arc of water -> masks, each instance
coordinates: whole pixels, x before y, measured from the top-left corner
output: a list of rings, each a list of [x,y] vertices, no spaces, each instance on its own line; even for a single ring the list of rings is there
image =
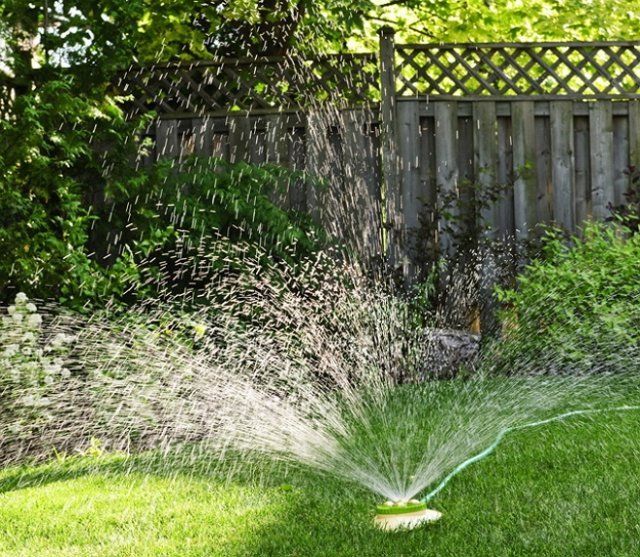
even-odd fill
[[[618,407],[595,409],[584,409],[571,411],[542,420],[528,423],[521,425],[503,429],[497,436],[493,443],[480,452],[461,463],[453,470],[439,483],[437,487],[427,494],[421,501],[428,502],[432,499],[446,487],[450,480],[472,464],[485,458],[495,450],[505,436],[507,434],[514,431],[536,427],[558,421],[562,421],[570,417],[578,415],[586,415],[613,412],[622,412],[640,410],[640,405],[625,405]]]

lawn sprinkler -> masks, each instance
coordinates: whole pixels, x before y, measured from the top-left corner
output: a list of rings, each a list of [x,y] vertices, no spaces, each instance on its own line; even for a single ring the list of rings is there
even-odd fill
[[[433,522],[437,521],[443,515],[440,512],[427,508],[427,504],[415,499],[410,500],[388,501],[376,507],[377,511],[374,521],[376,526],[384,531],[407,530],[413,529],[424,523]]]

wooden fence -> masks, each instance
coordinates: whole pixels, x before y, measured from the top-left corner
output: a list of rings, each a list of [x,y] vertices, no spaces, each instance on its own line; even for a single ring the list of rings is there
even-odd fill
[[[498,198],[484,205],[480,215],[489,238],[508,237],[526,239],[536,223],[556,223],[574,232],[585,219],[607,217],[610,205],[622,204],[629,185],[628,168],[640,164],[640,42],[449,45],[394,45],[392,30],[382,30],[378,55],[348,55],[295,64],[289,59],[198,64],[133,69],[124,75],[118,87],[134,96],[133,111],[153,109],[159,113],[155,129],[156,156],[180,157],[191,152],[258,163],[273,162],[328,177],[346,197],[355,187],[371,198],[367,210],[378,211],[385,205],[384,216],[359,215],[363,222],[375,222],[389,230],[388,256],[409,275],[423,247],[409,244],[409,238],[427,222],[435,232],[433,240],[441,250],[451,250],[451,216],[481,191],[500,191]],[[293,189],[284,203],[291,207],[308,210],[322,218],[322,205],[311,187]]]

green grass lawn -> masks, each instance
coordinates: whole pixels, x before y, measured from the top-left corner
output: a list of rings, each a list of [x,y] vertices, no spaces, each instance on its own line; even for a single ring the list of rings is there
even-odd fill
[[[136,459],[113,456],[84,456],[38,466],[7,469],[0,473],[0,556],[39,556],[183,556],[384,556],[388,555],[427,556],[640,556],[640,413],[631,412],[590,419],[581,418],[511,434],[494,454],[458,475],[431,505],[445,514],[440,522],[411,532],[383,533],[372,528],[373,508],[378,499],[358,488],[302,471],[267,471],[261,481],[237,478],[230,484],[200,465],[175,464],[156,469],[148,462],[152,455]]]

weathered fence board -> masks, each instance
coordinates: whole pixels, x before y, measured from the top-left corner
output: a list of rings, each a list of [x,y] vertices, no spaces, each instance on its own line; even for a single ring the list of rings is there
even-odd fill
[[[574,152],[575,174],[575,223],[581,223],[591,214],[592,208],[591,203],[590,158],[589,117],[581,116],[574,117]]]
[[[575,207],[575,183],[573,121],[572,101],[551,101],[550,112],[551,145],[552,159],[553,207],[554,220],[567,230],[573,230]]]
[[[521,240],[526,240],[529,236],[529,231],[537,221],[537,195],[536,172],[536,143],[534,105],[533,101],[521,101],[512,103],[512,112],[511,116],[513,151],[513,170],[515,178],[513,186],[514,202],[514,224],[517,237]]]
[[[621,205],[624,201],[624,194],[629,189],[628,171],[624,171],[629,168],[629,141],[628,118],[617,116],[613,116],[613,159],[612,163],[614,192],[613,195],[613,201],[615,205]]]
[[[494,102],[473,102],[474,124],[474,134],[475,171],[476,181],[481,190],[480,194],[484,195],[497,186],[498,149],[497,118]],[[480,212],[481,218],[486,228],[486,235],[488,239],[493,240],[497,239],[501,228],[499,199],[495,199],[487,197],[484,201]]]
[[[524,240],[537,223],[554,222],[574,232],[586,218],[606,218],[610,213],[609,204],[622,204],[629,185],[628,167],[640,161],[640,101],[625,102],[625,111],[619,108],[623,101],[522,101],[514,99],[498,112],[498,103],[480,101],[402,100],[397,103],[395,152],[398,174],[395,204],[387,192],[388,214],[396,217],[393,223],[403,241],[397,255],[404,258],[408,273],[411,262],[406,261],[410,241],[409,232],[440,213],[439,240],[442,251],[450,250],[452,232],[466,219],[459,212],[467,209],[473,195],[488,195],[482,190],[497,192],[499,198],[482,209],[481,218],[488,227],[487,238],[512,236]],[[367,108],[336,111],[313,110],[304,115],[271,114],[249,118],[241,116],[159,119],[155,127],[155,156],[180,159],[192,153],[235,161],[244,160],[258,164],[274,163],[321,177],[334,195],[356,196],[349,188],[354,185],[374,198],[368,207],[380,207],[383,174],[381,138],[370,131],[380,127],[380,114]],[[321,188],[299,182],[277,200],[285,207],[311,211],[319,220],[325,219]],[[355,205],[365,206],[360,197]]]
[[[450,253],[453,247],[452,235],[455,224],[453,220],[456,216],[456,206],[454,202],[458,197],[459,181],[458,132],[457,102],[438,102],[435,106],[435,168],[438,209],[441,216],[438,226],[439,234],[439,245],[443,253]]]
[[[640,167],[640,100],[631,100],[623,104],[628,105],[629,139],[629,153],[630,165],[633,166]]]
[[[418,100],[400,103],[397,110],[399,169],[401,190],[400,201],[401,225],[404,232],[402,239],[401,254],[404,276],[411,277],[415,275],[415,269],[410,256],[412,237],[408,236],[409,231],[418,229],[421,206],[420,157],[420,144],[419,140],[420,132],[419,105]]]
[[[551,165],[551,154],[550,123],[549,118],[539,117],[535,117],[536,137],[536,169],[538,201],[537,208],[537,222],[551,222],[552,218],[553,193]]]
[[[365,111],[353,110],[345,112],[342,116],[344,133],[342,143],[342,152],[345,183],[343,195],[345,201],[343,209],[347,213],[351,207],[355,210],[350,219],[344,219],[348,222],[350,239],[361,252],[373,257],[380,254],[382,246],[379,232],[381,225],[380,216],[381,202],[379,168],[375,163],[378,149],[376,133],[371,125],[372,113]]]
[[[513,176],[513,149],[511,123],[511,119],[506,117],[498,117],[497,122],[498,166],[496,182],[500,189],[499,199],[496,207],[498,222],[497,227],[500,238],[511,241],[515,235],[515,230]]]
[[[590,105],[590,123],[591,168],[592,182],[591,186],[592,210],[594,218],[605,218],[607,214],[607,204],[613,201],[614,193],[614,187],[613,178],[614,174],[613,163],[613,132],[612,109],[610,102],[598,101]]]

